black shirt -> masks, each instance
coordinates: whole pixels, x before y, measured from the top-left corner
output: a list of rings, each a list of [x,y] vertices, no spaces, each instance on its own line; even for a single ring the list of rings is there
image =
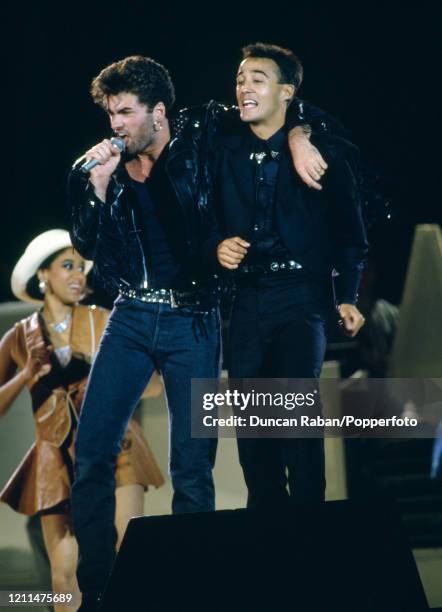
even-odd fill
[[[288,259],[300,264],[305,274],[321,283],[329,283],[333,268],[339,272],[336,284],[338,302],[355,303],[358,284],[367,247],[367,243],[360,205],[360,191],[357,180],[357,155],[351,145],[317,136],[314,142],[324,156],[329,167],[323,181],[323,191],[310,190],[302,181],[294,170],[288,146],[284,144],[277,163],[269,166],[276,169],[277,180],[274,188],[268,187],[267,196],[263,197],[264,206],[261,211],[272,210],[272,221],[270,229],[275,231],[279,242],[287,249],[290,255]],[[223,233],[226,237],[239,236],[253,244],[243,261],[244,265],[251,263],[250,256],[259,256],[260,213],[257,204],[257,182],[254,178],[266,169],[256,171],[254,143],[264,144],[251,131],[248,125],[225,138],[219,160],[219,185],[220,197],[218,205]],[[264,246],[265,264],[277,261],[276,257],[269,260]],[[263,230],[265,239],[268,230]]]
[[[182,267],[171,247],[171,234],[168,227],[172,222],[165,205],[158,196],[157,191],[153,186],[152,182],[159,178],[157,173],[164,173],[164,164],[167,151],[167,146],[152,169],[151,175],[143,182],[131,179],[131,183],[137,195],[138,207],[138,214],[141,224],[140,239],[145,257],[149,264],[149,285],[156,288],[181,288],[183,275]]]
[[[275,260],[281,261],[290,259],[290,254],[283,244],[275,223],[275,194],[281,156],[286,154],[285,145],[287,141],[286,127],[282,127],[267,140],[260,139],[250,132],[253,143],[252,147],[254,152],[251,157],[251,162],[255,168],[255,216],[251,246],[247,259],[247,263],[260,263]]]

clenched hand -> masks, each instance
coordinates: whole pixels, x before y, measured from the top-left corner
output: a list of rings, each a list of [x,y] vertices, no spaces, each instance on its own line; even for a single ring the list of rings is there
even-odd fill
[[[249,243],[239,237],[233,237],[224,240],[217,246],[217,257],[220,264],[224,267],[230,270],[234,270],[238,268],[239,265],[244,258],[251,243]]]
[[[344,303],[339,306],[339,311],[342,321],[342,327],[344,332],[351,337],[354,337],[365,323],[365,319],[357,307],[351,304]]]

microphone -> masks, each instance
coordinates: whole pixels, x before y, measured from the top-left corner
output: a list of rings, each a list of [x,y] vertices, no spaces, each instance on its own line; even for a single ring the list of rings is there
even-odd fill
[[[88,173],[96,166],[101,163],[97,160],[93,158],[85,162],[81,165],[80,169],[84,174]],[[111,143],[118,148],[121,153],[125,151],[125,144],[123,139],[116,137],[112,137],[110,140]]]

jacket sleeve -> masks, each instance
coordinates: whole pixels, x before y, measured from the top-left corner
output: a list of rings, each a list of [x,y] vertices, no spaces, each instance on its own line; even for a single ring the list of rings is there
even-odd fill
[[[287,112],[287,126],[289,129],[301,125],[308,125],[313,133],[322,134],[326,134],[346,139],[350,139],[350,133],[337,118],[318,107],[302,99],[296,97],[289,106]],[[238,107],[233,105],[227,105],[212,100],[205,107],[208,112],[208,119],[213,125],[212,135],[219,136],[225,135],[229,133],[241,124]],[[217,142],[216,137],[212,144],[216,146]]]
[[[211,206],[207,213],[205,222],[207,230],[206,228],[205,238],[201,245],[201,255],[207,267],[210,272],[218,272],[223,270],[217,259],[217,246],[225,237],[222,233],[218,217],[213,206]]]
[[[220,201],[218,195],[217,179],[219,162],[219,152],[217,149],[208,154],[206,163],[208,198],[208,205],[204,213],[204,227],[205,225],[204,239],[201,245],[201,253],[203,260],[206,264],[209,273],[218,273],[224,270],[220,265],[217,258],[217,246],[225,237],[222,226],[222,215],[219,207]]]
[[[349,151],[345,156],[342,150],[328,146],[322,146],[329,169],[324,179],[324,189],[330,207],[328,214],[335,246],[335,260],[333,264],[338,275],[335,279],[336,299],[338,303],[345,303],[356,304],[358,288],[368,249],[368,245],[364,223],[362,215],[360,193],[354,170],[354,159]]]
[[[200,245],[199,254],[207,269],[210,273],[219,272],[221,268],[218,263],[216,255],[216,247],[223,239],[216,210],[215,186],[221,138],[232,129],[239,126],[240,122],[237,108],[219,103],[211,100],[209,103],[203,106],[184,109],[179,112],[173,123],[174,135],[183,137],[197,149],[198,169],[197,203],[203,226],[203,238]]]
[[[123,188],[113,178],[108,188],[107,199],[109,203],[102,202],[96,195],[87,175],[83,175],[76,163],[72,169],[68,178],[67,198],[70,232],[72,242],[77,251],[85,258],[95,260],[96,251],[99,234],[112,234],[119,231],[119,225],[116,221],[116,207]]]
[[[180,111],[174,121],[174,127],[180,131],[193,119],[197,121],[204,133],[207,129],[209,150],[215,151],[219,145],[220,139],[234,130],[241,124],[238,106],[228,105],[212,100],[202,107],[196,107]],[[300,125],[307,125],[312,133],[320,135],[327,134],[338,139],[350,140],[350,133],[336,117],[308,102],[296,97],[287,109],[287,126],[289,130]],[[205,112],[205,120],[200,117],[203,108]]]
[[[296,97],[288,108],[287,115],[287,126],[289,130],[300,125],[308,126],[312,133],[320,135],[325,134],[340,138],[349,139],[350,135],[348,131],[337,118],[323,110],[306,101]]]

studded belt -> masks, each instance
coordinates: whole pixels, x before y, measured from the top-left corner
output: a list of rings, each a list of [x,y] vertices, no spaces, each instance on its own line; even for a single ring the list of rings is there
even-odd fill
[[[284,261],[272,261],[260,264],[243,264],[238,270],[239,273],[246,274],[268,274],[280,272],[292,271],[301,270],[303,266],[297,262],[293,260],[286,260]]]
[[[144,289],[121,287],[120,288],[119,292],[121,296],[134,299],[138,299],[144,302],[153,303],[161,303],[168,304],[173,308],[185,307],[190,306],[190,307],[199,306],[201,303],[201,294],[196,291],[179,291],[171,289]]]

